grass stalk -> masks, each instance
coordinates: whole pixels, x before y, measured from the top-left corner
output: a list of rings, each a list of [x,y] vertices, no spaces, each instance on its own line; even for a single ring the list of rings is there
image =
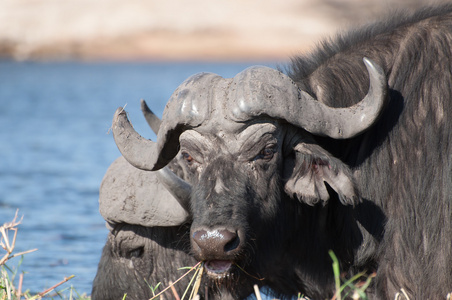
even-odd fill
[[[197,278],[198,273],[200,272],[200,268],[197,268],[188,285],[185,290],[183,295],[182,296],[181,300],[184,300],[185,297],[188,292],[189,289],[193,282],[195,278]]]
[[[175,300],[180,300],[180,296],[178,294],[174,286],[173,282],[170,281],[169,284],[171,288],[171,290],[175,298]]]
[[[333,260],[333,264],[332,264],[335,282],[335,288],[336,292],[333,297],[332,300],[341,300],[341,290],[340,277],[340,273],[339,262],[336,256],[332,250],[329,250],[329,254],[332,260]]]
[[[202,265],[199,269],[198,267],[198,274],[197,274],[195,282],[193,287],[192,292],[189,299],[193,299],[197,296],[199,289],[202,277],[203,271],[204,269]]]
[[[22,223],[22,218],[18,221],[18,210],[17,210],[13,219],[11,222],[4,223],[0,228],[0,247],[6,252],[0,256],[0,300],[19,300],[23,297],[28,300],[39,300],[53,291],[62,298],[59,292],[54,290],[64,283],[76,276],[73,275],[65,278],[60,282],[38,294],[31,296],[28,291],[23,292],[23,281],[24,273],[20,273],[18,277],[18,283],[17,288],[14,284],[18,270],[18,269],[22,263],[24,255],[35,251],[38,249],[34,249],[17,253],[14,253],[17,239],[18,227]],[[15,268],[11,268],[6,265],[7,262],[19,255],[21,258],[18,264]],[[88,298],[81,296],[77,299],[88,299]],[[72,300],[72,287],[70,299]]]
[[[164,289],[159,293],[148,300],[152,300],[155,299],[161,295],[169,289],[174,285],[180,281],[180,280],[186,276],[192,271],[198,267],[202,262],[198,262],[195,266],[192,267],[184,274],[171,285]]]
[[[258,285],[254,284],[256,285],[253,286],[254,290],[257,300],[262,300],[262,299]]]

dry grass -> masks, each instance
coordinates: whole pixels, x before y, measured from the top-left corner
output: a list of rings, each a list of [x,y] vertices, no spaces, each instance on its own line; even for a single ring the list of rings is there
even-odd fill
[[[56,288],[65,283],[74,277],[74,275],[66,277],[61,281],[49,288],[32,296],[29,291],[24,289],[23,284],[23,279],[24,273],[18,273],[18,269],[23,259],[24,255],[38,250],[34,249],[15,253],[15,248],[18,231],[18,227],[23,219],[18,219],[17,211],[11,222],[4,223],[0,228],[0,245],[4,252],[0,254],[0,300],[18,300],[22,299],[31,300],[38,300],[44,297],[58,297],[61,299],[69,299],[86,300],[90,299],[84,295],[79,295],[71,286],[69,296],[62,295],[62,291],[56,291]],[[198,293],[200,286],[204,268],[202,262],[199,262],[192,267],[187,267],[187,272],[167,287],[155,294],[160,285],[152,286],[148,284],[154,296],[150,300],[158,299],[166,292],[170,290],[175,300],[195,300],[199,299]],[[360,274],[346,281],[341,278],[339,270],[339,264],[336,257],[331,253],[333,261],[333,269],[336,281],[336,293],[332,300],[340,300],[344,297],[350,297],[353,299],[367,299],[365,289],[369,286],[372,276],[363,281],[363,274]],[[179,295],[174,287],[181,279],[191,274],[192,277],[182,296]],[[17,266],[13,267],[6,266],[9,261],[16,257],[22,257]],[[263,298],[257,284],[254,289],[257,300],[261,300]],[[310,300],[300,295],[298,295],[297,300]],[[125,294],[123,300],[128,299]]]
[[[178,279],[174,282],[170,283],[170,285],[157,294],[154,294],[155,289],[161,284],[159,282],[154,289],[150,286],[153,292],[154,296],[148,300],[153,300],[157,298],[170,289],[173,295],[176,300],[184,300],[191,286],[192,289],[188,299],[190,300],[194,300],[199,298],[198,292],[203,272],[203,266],[202,262],[198,262],[195,266],[189,268],[189,270]],[[174,287],[175,283],[176,284],[183,278],[189,275],[193,271],[195,271],[188,285],[185,290],[185,291],[181,298]]]
[[[31,295],[29,291],[24,289],[23,284],[23,279],[24,273],[18,274],[18,269],[22,262],[24,255],[35,251],[38,249],[33,249],[17,253],[14,252],[17,238],[18,228],[23,218],[18,219],[18,210],[16,213],[12,221],[3,224],[0,228],[0,245],[4,252],[1,254],[0,265],[0,300],[18,300],[22,299],[33,300],[38,300],[50,295],[50,294],[55,295],[62,299],[65,299],[61,291],[54,290],[74,277],[74,275],[65,278],[51,287],[41,292],[34,295]],[[71,286],[69,297],[70,300],[75,299],[83,300],[90,299],[84,295],[80,296]],[[7,264],[11,259],[19,256],[22,257],[17,266],[13,267],[9,267]]]
[[[56,291],[56,288],[65,283],[74,277],[74,275],[66,277],[60,282],[41,292],[33,295],[22,286],[24,273],[18,274],[18,269],[23,260],[23,256],[38,249],[33,249],[16,253],[14,252],[18,231],[22,218],[18,220],[18,214],[17,212],[11,222],[4,223],[0,228],[0,245],[4,252],[0,254],[0,300],[18,300],[22,299],[31,300],[38,300],[44,297],[66,299],[73,300],[90,300],[87,296],[78,294],[72,287],[61,291]],[[155,291],[160,287],[160,283],[154,287],[148,284],[154,296],[148,300],[160,299],[163,293],[170,289],[175,300],[199,300],[198,293],[204,268],[202,262],[199,262],[192,267],[187,267],[188,271],[177,280],[156,294]],[[333,261],[332,266],[336,284],[336,293],[331,300],[352,299],[360,299],[364,300],[369,299],[365,292],[376,274],[367,275],[360,273],[347,280],[343,278],[340,273],[338,260],[331,250],[330,255]],[[174,286],[183,278],[193,272],[192,277],[182,296],[179,296]],[[395,295],[395,300],[408,300],[410,299],[402,288],[401,291]],[[13,268],[6,265],[11,259],[20,256],[22,257],[17,266]],[[262,296],[258,286],[255,284],[254,289],[257,300],[262,300]],[[297,300],[310,300],[302,295],[298,295]],[[446,296],[446,300],[452,300],[452,292]],[[62,292],[69,290],[69,296],[62,295]],[[123,300],[127,300],[127,295],[124,295]]]
[[[365,292],[375,275],[375,273],[368,276],[364,273],[357,274],[351,278],[346,280],[341,276],[339,266],[339,261],[332,251],[329,252],[333,262],[332,266],[336,284],[336,292],[331,300],[351,299],[358,300],[367,300],[368,298]],[[154,296],[148,300],[158,299],[162,294],[169,290],[172,292],[174,299],[179,300],[185,300],[191,287],[191,292],[187,300],[195,300],[199,299],[198,292],[203,272],[203,262],[198,262],[195,266],[186,268],[189,270],[173,283],[171,281],[169,286],[165,288],[157,294],[155,294],[155,290],[160,286],[160,283],[153,287],[149,285]],[[193,271],[195,271],[181,298],[174,287],[175,283],[176,284],[183,278],[189,275]],[[254,292],[257,300],[262,300],[263,298],[258,285],[254,285]],[[296,300],[309,300],[311,299],[300,294],[296,298]],[[124,296],[123,300],[126,300],[127,295]],[[268,299],[267,295],[264,299]]]

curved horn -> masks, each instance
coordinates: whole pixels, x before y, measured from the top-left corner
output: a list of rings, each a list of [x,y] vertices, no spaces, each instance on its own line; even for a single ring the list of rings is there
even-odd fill
[[[139,169],[144,170],[153,170],[154,167],[162,165],[158,160],[158,144],[144,138],[135,131],[127,118],[127,114],[123,108],[118,108],[113,119],[113,135],[118,148],[123,156],[130,164]],[[167,168],[162,168],[157,175],[159,180],[184,208],[187,209],[188,205],[187,201],[191,193],[191,186],[186,182],[180,178]],[[165,160],[164,165],[168,164]]]
[[[157,167],[164,167],[167,163],[166,161],[162,161],[159,156],[161,150],[158,144],[146,139],[141,136],[134,130],[127,117],[126,111],[121,107],[116,110],[113,120],[112,130],[115,142],[122,155],[129,163],[137,168],[144,170],[152,170]]]
[[[128,162],[139,169],[153,171],[161,169],[165,166],[175,157],[178,152],[179,144],[179,137],[182,132],[187,129],[196,127],[202,124],[210,115],[210,106],[209,101],[214,98],[216,93],[224,92],[224,85],[228,85],[220,76],[211,73],[199,73],[190,77],[181,84],[173,94],[168,102],[163,114],[163,120],[159,127],[157,139],[156,143],[142,137],[135,131],[127,118],[127,115],[123,108],[118,108],[114,116],[112,129],[116,144],[121,153]],[[216,86],[220,86],[216,89],[211,88]]]
[[[320,122],[309,122],[302,127],[313,134],[324,135],[337,139],[342,139],[351,138],[360,134],[366,130],[378,120],[382,112],[388,101],[387,93],[388,89],[386,77],[382,68],[374,62],[367,58],[362,58],[369,74],[369,90],[365,97],[359,102],[351,107],[343,108],[332,108],[323,104],[318,101],[314,101],[319,104],[319,111],[325,122],[322,126],[318,126]]]
[[[287,76],[275,70],[264,67],[252,67],[237,75],[234,79],[235,89],[230,92],[230,100],[236,104],[232,112],[233,117],[242,121],[249,118],[264,115],[279,119],[283,119],[316,135],[327,136],[337,139],[351,138],[368,129],[380,116],[387,102],[387,82],[384,72],[381,67],[369,59],[363,58],[364,62],[369,74],[370,82],[369,91],[363,100],[353,106],[345,108],[332,108],[316,100],[304,91],[300,91],[294,82]]]
[[[188,201],[191,195],[191,185],[179,177],[171,171],[167,166],[157,171],[157,176],[159,180],[165,187],[176,199],[182,206],[182,207],[188,211],[189,207]],[[145,101],[142,98],[141,103],[141,109],[146,120],[149,125],[155,134],[158,134],[159,129],[162,121],[150,110]]]
[[[158,170],[157,175],[159,180],[172,195],[181,205],[185,210],[189,211],[189,201],[191,194],[192,189],[190,184],[185,181],[172,172],[168,167]]]
[[[160,118],[158,118],[148,106],[145,101],[146,100],[141,99],[141,109],[144,116],[148,124],[151,128],[154,133],[157,134],[161,125],[161,121]]]

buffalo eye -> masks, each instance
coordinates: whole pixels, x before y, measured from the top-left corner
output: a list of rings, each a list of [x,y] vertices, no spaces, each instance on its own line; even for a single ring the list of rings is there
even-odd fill
[[[274,145],[270,145],[272,146],[268,146],[262,150],[261,151],[255,158],[254,160],[262,159],[265,160],[269,161],[270,160],[273,158],[275,152],[275,148]]]
[[[194,160],[192,156],[186,152],[182,152],[182,156],[186,162],[190,164],[193,163]]]
[[[136,248],[128,252],[127,256],[129,257],[127,258],[138,258],[142,256],[144,251],[144,247],[140,247]]]

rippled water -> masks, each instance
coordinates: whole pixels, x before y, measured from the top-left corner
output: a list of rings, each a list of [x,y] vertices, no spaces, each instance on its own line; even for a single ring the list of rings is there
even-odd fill
[[[127,105],[127,110],[136,130],[148,138],[155,138],[141,116],[139,99],[144,98],[155,112],[160,116],[168,98],[180,83],[190,75],[203,71],[213,72],[226,77],[231,77],[253,63],[204,64],[194,63],[157,63],[137,64],[77,63],[28,63],[0,62],[0,223],[11,221],[17,209],[23,220],[19,228],[16,251],[38,248],[36,252],[25,255],[20,271],[25,271],[24,287],[34,292],[40,292],[60,281],[66,276],[73,275],[77,276],[61,288],[73,285],[78,292],[89,294],[107,232],[103,220],[98,211],[98,188],[105,172],[111,162],[120,155],[109,132],[112,117],[117,107]],[[8,265],[17,265],[20,260],[14,259]]]

